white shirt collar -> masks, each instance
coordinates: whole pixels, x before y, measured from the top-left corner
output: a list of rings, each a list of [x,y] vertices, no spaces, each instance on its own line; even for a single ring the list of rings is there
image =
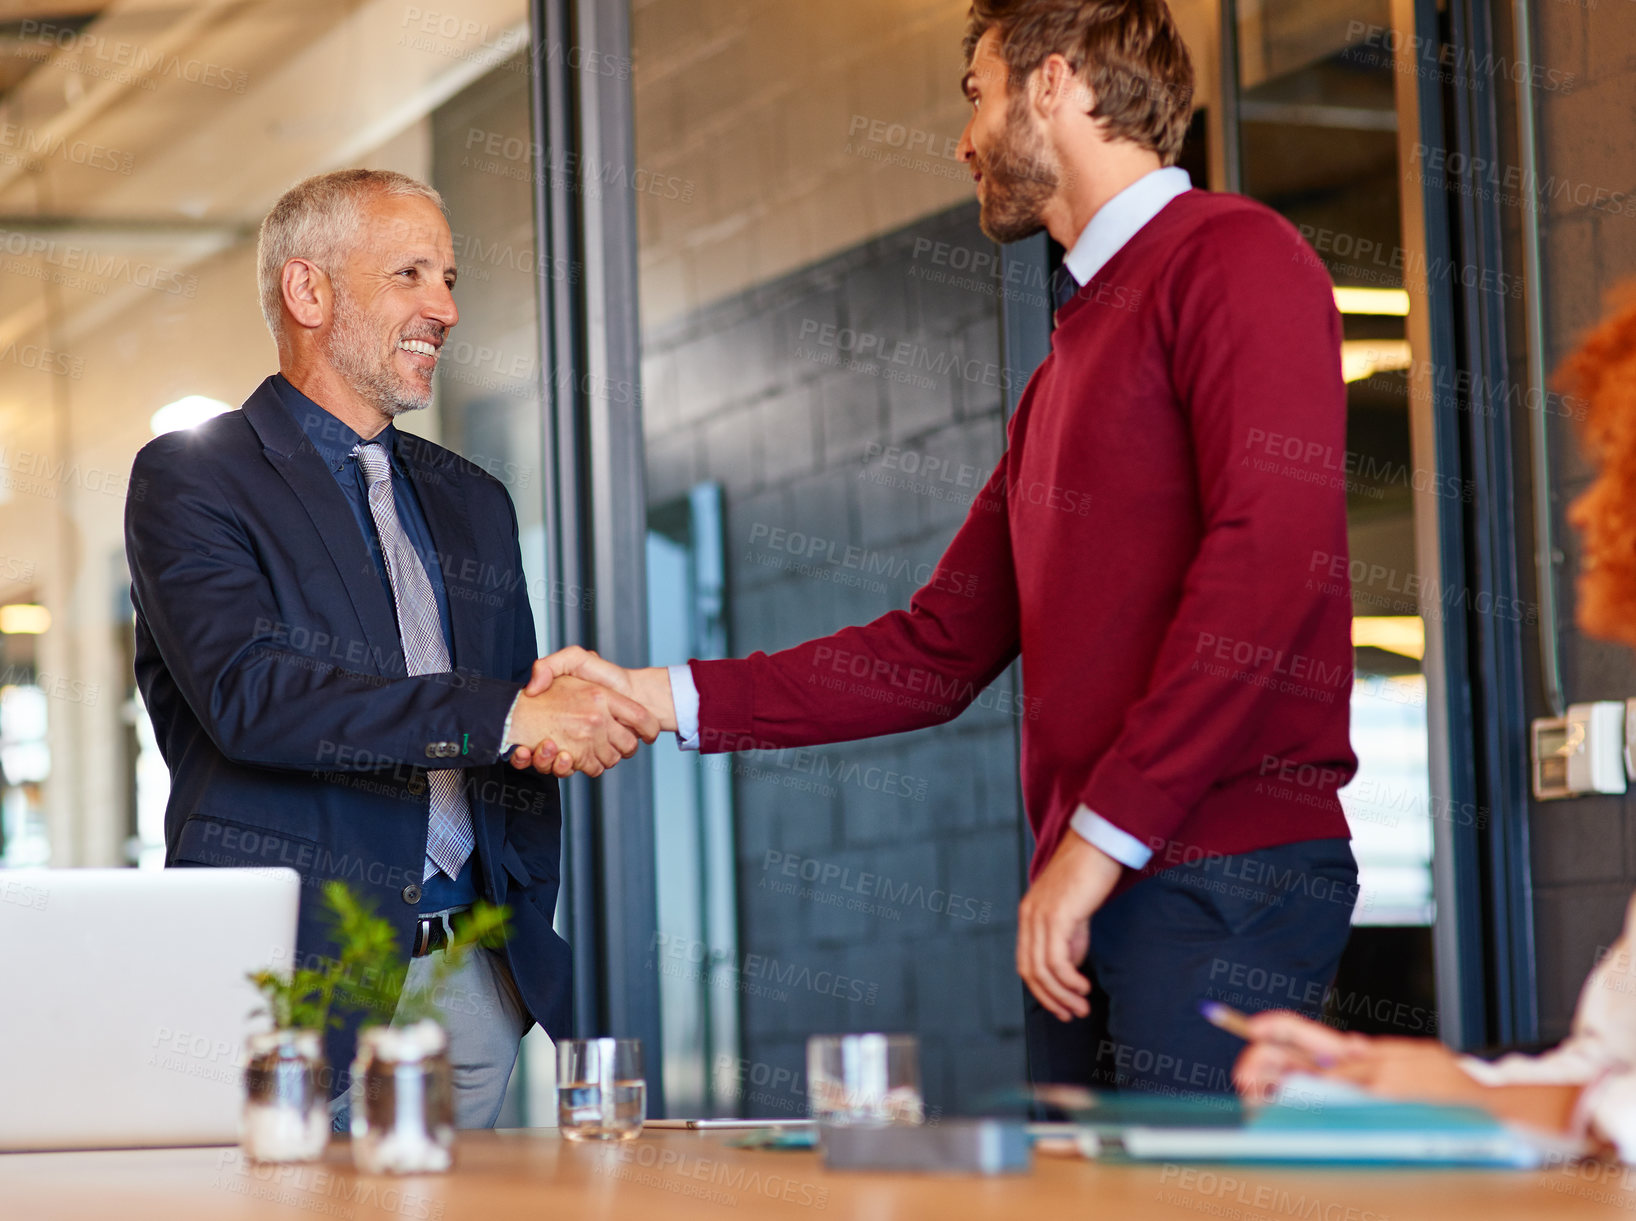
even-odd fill
[[[1118,193],[1095,213],[1071,250],[1065,256],[1064,263],[1079,284],[1084,285],[1133,237],[1173,199],[1191,189],[1189,173],[1179,167],[1172,166],[1152,171]]]

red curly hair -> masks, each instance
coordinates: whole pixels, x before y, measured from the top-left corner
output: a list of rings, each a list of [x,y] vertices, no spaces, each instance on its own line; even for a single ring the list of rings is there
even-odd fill
[[[1578,623],[1586,633],[1636,646],[1636,282],[1624,285],[1611,300],[1614,307],[1562,366],[1556,378],[1562,391],[1584,400],[1583,439],[1599,475],[1570,508],[1569,519],[1584,537],[1584,560],[1578,584]]]

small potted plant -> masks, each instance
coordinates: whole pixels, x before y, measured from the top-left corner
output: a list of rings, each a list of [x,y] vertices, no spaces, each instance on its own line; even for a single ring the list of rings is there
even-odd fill
[[[368,908],[343,882],[331,881],[323,889],[326,915],[341,953],[314,966],[298,965],[289,971],[263,970],[249,975],[267,1004],[251,1016],[268,1015],[272,1029],[249,1036],[240,1144],[248,1157],[256,1162],[294,1162],[315,1160],[323,1155],[331,1128],[328,1103],[331,1074],[324,1052],[324,1036],[342,1020],[335,1010],[338,996],[354,1006],[380,1009],[382,998],[353,982],[395,958],[391,926]]]
[[[352,1075],[351,1133],[354,1163],[363,1173],[441,1173],[451,1166],[454,1135],[453,1089],[447,1035],[438,1018],[440,1000],[452,976],[478,946],[498,948],[507,934],[507,909],[479,902],[455,924],[446,949],[431,964],[425,978],[399,997],[390,1026],[372,1025],[360,1031]]]

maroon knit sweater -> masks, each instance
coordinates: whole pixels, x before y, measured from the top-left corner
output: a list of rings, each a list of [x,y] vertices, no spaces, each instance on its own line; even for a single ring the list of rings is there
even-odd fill
[[[1246,198],[1192,190],[1166,205],[1060,312],[1050,354],[1032,378],[1009,428],[1009,448],[928,583],[904,610],[774,654],[690,664],[700,693],[701,747],[707,751],[811,745],[910,730],[952,719],[1021,653],[1022,785],[1038,845],[1032,873],[1050,858],[1080,802],[1155,849],[1147,874],[1201,856],[1349,834],[1336,794],[1357,768],[1347,733],[1352,660],[1347,572],[1345,394],[1339,363],[1340,325],[1323,265],[1284,219]]]

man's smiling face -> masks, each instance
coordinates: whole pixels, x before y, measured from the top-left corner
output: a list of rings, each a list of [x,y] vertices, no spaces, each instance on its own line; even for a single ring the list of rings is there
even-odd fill
[[[973,167],[980,207],[980,226],[995,242],[1008,243],[1029,237],[1044,227],[1043,211],[1061,183],[1060,165],[1029,106],[1025,82],[1010,82],[1008,68],[999,51],[998,27],[986,30],[976,45],[962,88],[973,109],[959,144],[959,156]]]
[[[432,378],[443,342],[459,318],[452,294],[456,273],[451,232],[441,212],[430,200],[417,196],[376,195],[365,199],[359,239],[332,276],[334,313],[325,342],[325,356],[338,375],[368,402],[390,417],[431,405]]]

